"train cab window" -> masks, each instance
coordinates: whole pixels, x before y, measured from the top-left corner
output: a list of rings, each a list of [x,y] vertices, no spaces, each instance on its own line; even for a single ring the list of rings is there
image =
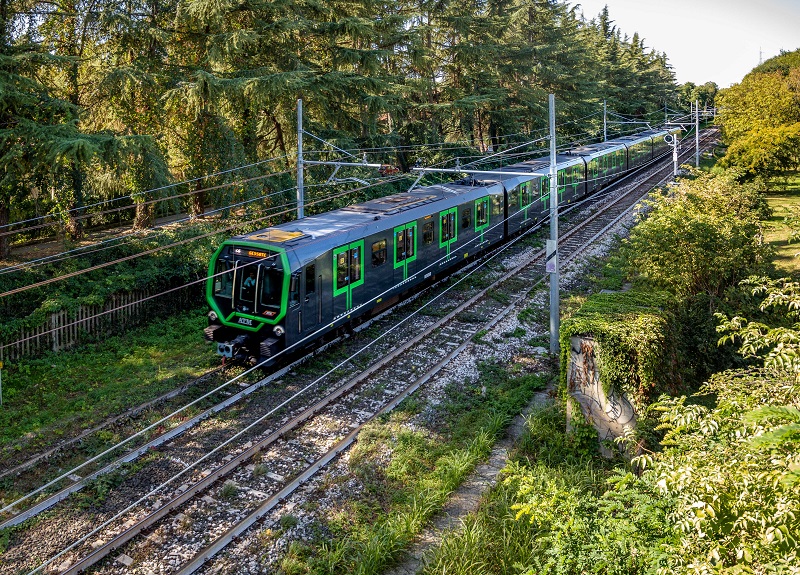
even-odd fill
[[[296,272],[292,274],[290,282],[289,299],[290,305],[295,305],[299,304],[299,294],[300,276],[300,272]]]
[[[231,299],[233,295],[233,272],[231,262],[221,259],[216,262],[214,273],[214,296]]]
[[[307,297],[312,294],[316,293],[316,279],[315,264],[312,264],[305,267],[305,296]]]
[[[512,191],[508,195],[508,205],[510,209],[512,208],[516,209],[517,208],[519,204],[518,199],[519,201],[518,194]]]
[[[250,265],[240,266],[237,272],[237,301],[242,303],[245,307],[249,306],[254,307],[258,268],[264,266],[258,266],[254,264],[248,264]],[[242,311],[249,311],[248,308]]]
[[[377,241],[372,244],[372,266],[377,267],[382,265],[386,262],[387,258],[387,243],[386,239],[382,239]]]
[[[461,229],[464,231],[468,231],[471,225],[471,211],[468,207],[462,210]]]
[[[281,296],[283,284],[283,272],[271,266],[259,265],[259,306],[263,306],[269,308],[279,309],[281,305]],[[296,276],[292,276],[292,283],[294,284],[291,288],[293,292],[296,292],[297,286],[297,280]]]
[[[434,239],[434,221],[427,221],[423,226],[423,241],[425,244],[429,244],[433,243]]]

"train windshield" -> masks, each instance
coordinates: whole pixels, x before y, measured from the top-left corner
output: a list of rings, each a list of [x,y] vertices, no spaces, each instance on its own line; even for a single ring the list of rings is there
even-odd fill
[[[272,318],[280,311],[281,306],[283,282],[283,270],[278,268],[274,259],[270,258],[264,261],[251,263],[237,262],[233,291],[235,307],[238,311],[253,314],[262,314]]]

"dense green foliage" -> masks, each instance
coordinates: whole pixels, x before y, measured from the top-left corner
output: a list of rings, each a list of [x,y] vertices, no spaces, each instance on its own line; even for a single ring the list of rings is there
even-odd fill
[[[645,48],[637,34],[629,37],[616,28],[606,11],[588,23],[563,1],[547,0],[478,3],[350,2],[255,2],[244,4],[184,0],[115,2],[1,0],[0,13],[0,225],[52,213],[68,235],[79,238],[89,216],[93,225],[118,219],[146,228],[155,216],[186,209],[197,215],[211,206],[220,207],[278,192],[267,204],[279,205],[291,198],[285,178],[263,176],[291,168],[296,138],[295,100],[305,99],[305,129],[343,148],[373,148],[373,161],[395,164],[405,170],[416,161],[432,162],[451,144],[450,156],[477,153],[532,139],[531,134],[546,127],[546,95],[553,91],[559,100],[559,121],[567,122],[598,112],[603,98],[616,113],[644,115],[674,102],[677,90],[665,55]],[[601,118],[564,126],[564,138],[600,130]],[[116,198],[125,211],[110,214],[94,204]],[[325,147],[309,137],[306,153],[316,158]],[[330,170],[311,168],[309,183],[328,177]],[[8,237],[0,235],[0,257],[6,254]],[[167,181],[187,181],[176,188],[161,188]],[[52,234],[54,227],[29,232],[35,235]]]
[[[719,174],[696,174],[694,178],[681,180],[679,184],[652,201],[647,216],[631,232],[629,239],[623,242],[622,252],[631,270],[641,282],[670,292],[681,299],[702,295],[720,299],[726,290],[751,274],[762,270],[770,260],[761,240],[761,221],[768,215],[766,203],[760,193],[763,186],[756,184],[739,184],[735,173],[726,172]]]
[[[729,148],[720,165],[738,168],[751,176],[760,175],[771,176],[800,167],[800,50],[778,55],[751,71],[740,83],[721,91],[717,99],[720,111],[717,119]]]
[[[653,406],[659,414],[664,436],[661,451],[644,456],[638,461],[647,465],[640,477],[625,469],[624,464],[605,461],[575,442],[575,434],[566,434],[564,412],[553,405],[533,413],[528,422],[528,432],[515,461],[508,465],[506,483],[494,490],[477,514],[466,519],[463,531],[446,537],[424,574],[536,574],[573,575],[577,573],[633,575],[640,574],[800,573],[798,550],[800,493],[797,489],[800,465],[800,414],[794,406],[800,401],[800,387],[793,379],[757,371],[725,372],[714,377],[700,392],[717,399],[712,409],[688,402],[685,398],[663,398]]]

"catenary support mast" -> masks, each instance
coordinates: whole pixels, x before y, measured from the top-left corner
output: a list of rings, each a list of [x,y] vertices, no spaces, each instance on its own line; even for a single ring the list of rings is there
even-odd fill
[[[555,112],[555,94],[549,94],[549,103],[550,147],[550,238],[547,243],[547,251],[546,270],[549,274],[550,284],[550,353],[556,355],[559,351],[559,334],[560,326],[558,251],[558,195],[556,161]]]

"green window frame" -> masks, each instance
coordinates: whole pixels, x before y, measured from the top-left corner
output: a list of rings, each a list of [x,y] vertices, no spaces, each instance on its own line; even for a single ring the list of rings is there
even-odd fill
[[[490,223],[490,200],[489,196],[485,196],[485,197],[475,200],[474,205],[474,216],[475,232],[480,233],[488,227]]]
[[[394,228],[394,240],[395,244],[394,255],[394,269],[417,260],[417,223],[413,222],[405,225]]]
[[[453,242],[457,240],[458,233],[456,223],[458,208],[452,208],[439,213],[439,239],[440,237],[439,247],[443,248],[450,245]]]

